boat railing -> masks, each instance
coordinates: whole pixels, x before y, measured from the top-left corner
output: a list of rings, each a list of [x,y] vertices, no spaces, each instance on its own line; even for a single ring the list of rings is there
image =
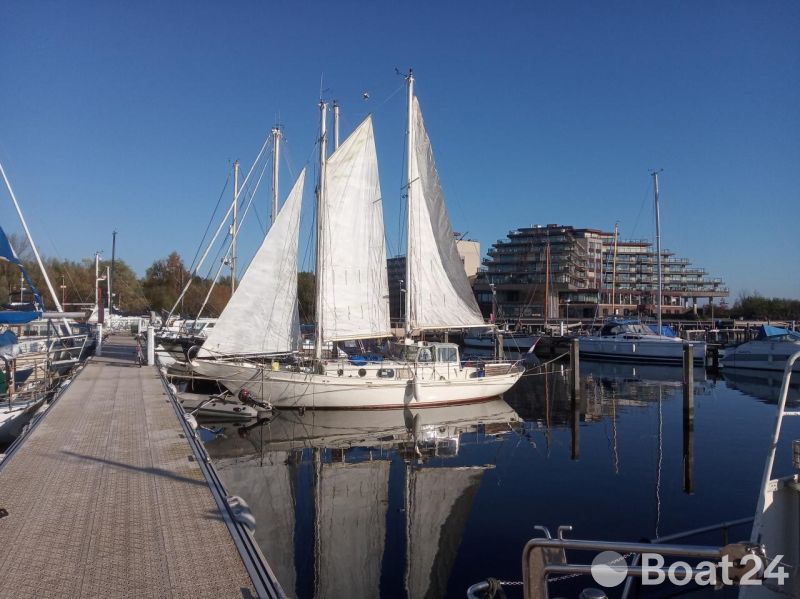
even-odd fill
[[[741,568],[743,557],[748,554],[766,566],[766,555],[763,546],[747,543],[728,543],[728,532],[731,528],[753,522],[751,517],[685,531],[646,542],[629,543],[625,542],[564,538],[564,533],[572,530],[572,526],[560,526],[555,539],[546,527],[536,526],[545,536],[532,539],[525,546],[522,557],[523,580],[519,582],[488,580],[474,584],[467,591],[468,599],[479,599],[498,586],[522,585],[524,599],[549,599],[549,584],[586,575],[595,576],[595,584],[603,585],[599,579],[605,573],[615,580],[603,580],[609,587],[625,583],[621,598],[626,599],[635,588],[635,581],[654,576],[666,580],[670,567],[666,558],[709,561],[715,564],[727,561],[733,565],[729,571],[731,583],[736,584],[749,568]],[[699,545],[674,543],[675,540],[722,530],[723,545]],[[708,572],[703,564],[690,565],[686,563],[681,576],[692,578]],[[586,562],[567,561],[567,550],[585,555],[595,554],[594,560]],[[641,566],[638,561],[643,554],[660,556],[659,565],[648,564]],[[607,596],[594,593],[585,595],[597,598]],[[697,589],[685,588],[687,593]]]
[[[797,351],[788,357],[784,371],[778,403],[778,408],[770,446],[768,451],[768,455],[762,478],[761,491],[756,512],[758,514],[762,513],[764,509],[764,504],[767,494],[767,490],[771,480],[777,448],[781,433],[784,416],[800,416],[800,410],[786,410],[788,395],[794,364],[800,357],[800,351]]]

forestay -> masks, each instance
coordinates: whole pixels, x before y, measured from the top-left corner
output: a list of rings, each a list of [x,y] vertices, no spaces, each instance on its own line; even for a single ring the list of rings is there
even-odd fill
[[[368,116],[327,161],[325,169],[325,191],[321,219],[325,229],[322,239],[321,264],[317,271],[323,290],[321,311],[323,339],[327,341],[391,336],[389,316],[387,273],[382,204],[372,118]]]
[[[410,297],[409,323],[413,330],[456,327],[486,326],[477,304],[457,250],[433,156],[430,142],[424,123],[418,100],[413,97],[412,120],[414,147],[409,156],[411,164],[408,194],[409,226],[408,236],[409,282],[408,290]]]
[[[234,294],[198,353],[199,357],[218,355],[271,353],[289,351],[296,348],[299,336],[299,321],[297,309],[297,259],[300,215],[305,175],[305,168],[298,178],[286,201],[247,270]]]

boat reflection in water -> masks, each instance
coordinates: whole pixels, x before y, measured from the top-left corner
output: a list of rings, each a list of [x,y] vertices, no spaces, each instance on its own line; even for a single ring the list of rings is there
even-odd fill
[[[205,443],[229,492],[243,497],[249,503],[256,520],[256,539],[287,594],[305,597],[378,597],[381,593],[381,577],[390,577],[392,587],[402,584],[408,597],[443,596],[472,504],[488,465],[460,466],[458,456],[463,443],[490,443],[514,431],[520,421],[516,412],[505,402],[499,399],[477,404],[419,410],[278,412],[272,421],[240,426],[224,425],[222,434]]]
[[[756,398],[770,404],[777,404],[779,399],[783,376],[783,372],[740,368],[724,368],[723,375],[728,388],[737,390],[745,394]],[[793,372],[788,392],[787,401],[790,406],[800,400],[800,373]]]

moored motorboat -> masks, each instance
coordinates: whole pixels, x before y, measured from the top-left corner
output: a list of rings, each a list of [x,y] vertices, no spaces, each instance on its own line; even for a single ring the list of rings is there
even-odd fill
[[[684,345],[688,343],[693,347],[693,360],[695,366],[704,366],[706,357],[706,343],[699,341],[689,342],[677,337],[670,337],[656,334],[648,327],[636,320],[616,320],[605,323],[595,335],[578,337],[580,356],[596,360],[660,364],[681,364],[683,359]]]
[[[789,356],[800,349],[800,333],[784,328],[762,325],[759,329],[756,339],[726,350],[721,362],[725,368],[742,368],[746,369],[782,371]],[[800,372],[800,364],[795,363],[794,370]]]

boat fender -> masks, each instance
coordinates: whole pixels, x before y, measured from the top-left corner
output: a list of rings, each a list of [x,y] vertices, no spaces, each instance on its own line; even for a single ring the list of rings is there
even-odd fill
[[[234,519],[248,530],[252,535],[255,531],[256,525],[256,521],[248,504],[240,496],[227,496],[227,502]]]
[[[187,350],[186,354],[189,361],[190,361],[194,360],[198,353],[200,349],[200,345],[193,345]]]
[[[239,400],[243,403],[247,403],[251,398],[252,393],[248,389],[243,387],[239,392],[237,396]]]
[[[195,418],[192,414],[186,413],[188,414],[184,414],[184,418],[191,428],[195,431],[197,430],[198,426],[197,420]]]
[[[340,368],[340,369],[337,370],[337,375],[340,377],[342,377],[344,373],[344,370]]]
[[[419,380],[417,376],[414,376],[413,381],[414,398],[418,401],[421,401],[422,397],[421,389]]]
[[[359,377],[363,377],[366,376],[366,370],[362,368],[361,367],[358,371],[358,373]]]

